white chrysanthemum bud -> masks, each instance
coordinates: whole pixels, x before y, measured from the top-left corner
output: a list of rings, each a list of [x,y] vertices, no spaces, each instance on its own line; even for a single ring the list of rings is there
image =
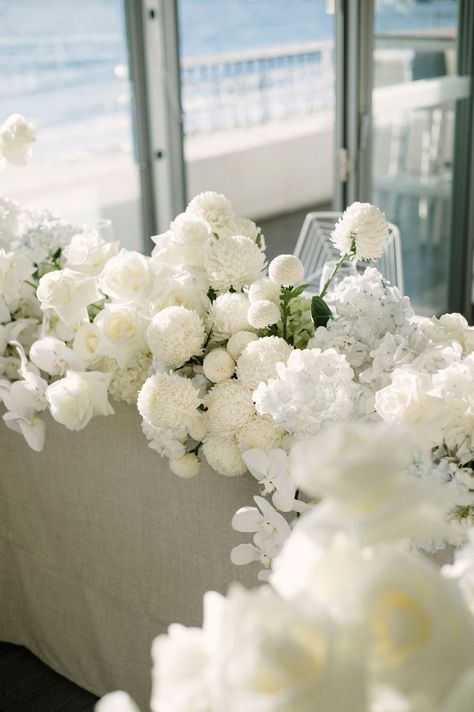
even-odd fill
[[[201,464],[199,459],[195,453],[187,453],[179,458],[169,460],[169,466],[171,471],[180,478],[189,479],[195,476],[199,473]]]
[[[344,213],[337,223],[331,237],[332,242],[340,251],[341,255],[353,254],[362,259],[378,259],[383,253],[388,236],[388,225],[384,215],[377,207],[369,203],[354,202]]]
[[[239,449],[233,435],[228,436],[215,435],[207,438],[203,444],[202,451],[206,458],[209,465],[218,473],[230,477],[243,475],[247,470],[246,466],[241,457]]]
[[[227,351],[225,348],[218,348],[209,352],[204,359],[203,364],[203,371],[207,379],[215,383],[218,383],[232,377],[235,370],[235,361]]]
[[[255,408],[252,401],[251,392],[235,379],[230,379],[214,386],[208,393],[206,398],[207,412],[210,433],[232,434],[248,422],[255,413]]]
[[[154,356],[172,368],[180,367],[193,356],[201,354],[206,335],[203,322],[198,313],[182,306],[171,306],[164,309],[154,316],[147,330],[147,342]]]
[[[277,303],[279,302],[280,290],[279,286],[273,281],[267,277],[264,277],[252,283],[249,288],[248,296],[251,303],[256,301],[267,300]]]
[[[202,442],[205,438],[208,432],[208,423],[207,414],[203,412],[198,412],[189,425],[187,429],[189,434],[191,438],[197,442]]]
[[[252,302],[249,308],[247,317],[250,325],[257,329],[261,329],[279,322],[281,317],[279,306],[268,300]]]
[[[230,354],[235,361],[237,361],[243,351],[250,342],[258,339],[258,337],[255,333],[248,331],[240,331],[235,334],[231,336],[227,343],[227,349]]]
[[[280,255],[272,260],[269,266],[269,276],[272,281],[278,285],[287,287],[297,285],[303,280],[304,274],[304,267],[300,259],[293,255],[286,254]]]
[[[262,382],[266,382],[275,377],[277,373],[276,369],[277,363],[286,363],[293,349],[283,338],[275,336],[268,336],[248,344],[237,361],[237,374],[239,382],[243,384],[247,389],[254,390]]]
[[[191,420],[201,402],[198,391],[189,380],[175,374],[158,373],[148,378],[138,394],[137,405],[140,415],[151,425],[157,428],[174,429],[185,427]]]

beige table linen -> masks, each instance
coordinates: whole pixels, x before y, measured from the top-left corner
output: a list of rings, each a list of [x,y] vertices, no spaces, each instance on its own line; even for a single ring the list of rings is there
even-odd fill
[[[237,478],[221,477],[207,468],[195,479],[184,481],[171,474],[159,455],[147,447],[135,408],[117,404],[117,416],[94,419],[85,430],[75,434],[48,420],[45,452],[33,453],[20,436],[10,431],[0,421],[0,640],[23,644],[53,668],[85,688],[100,695],[115,689],[127,689],[146,710],[150,688],[150,646],[152,639],[174,621],[190,625],[201,624],[203,593],[210,588],[224,592],[234,578],[250,586],[256,583],[256,566],[234,568],[229,559],[230,549],[244,539],[231,529],[231,519],[238,507],[250,504],[258,486],[249,475]]]

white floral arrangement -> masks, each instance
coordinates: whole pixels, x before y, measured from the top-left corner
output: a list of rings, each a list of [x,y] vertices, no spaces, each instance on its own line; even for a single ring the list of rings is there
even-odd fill
[[[251,535],[253,542],[237,545],[230,556],[236,565],[261,562],[260,580],[268,580],[274,560],[289,535],[295,516],[316,504],[301,501],[287,461],[292,444],[317,434],[331,422],[352,420],[406,425],[415,447],[409,471],[434,483],[445,482],[447,496],[453,493],[451,516],[466,526],[474,519],[473,436],[474,331],[459,314],[430,319],[416,318],[409,301],[370,264],[383,254],[389,230],[381,210],[367,203],[353,203],[336,224],[332,239],[342,255],[319,295],[307,295],[302,262],[293,255],[280,255],[266,266],[264,237],[255,223],[237,215],[227,197],[208,191],[195,197],[164,234],[153,238],[156,245],[150,257],[125,249],[90,230],[77,228],[45,212],[22,210],[13,200],[0,200],[0,395],[6,410],[3,419],[9,428],[22,433],[31,448],[41,451],[45,437],[43,411],[72,432],[84,428],[93,417],[114,413],[109,399],[137,405],[149,446],[168,459],[171,471],[183,479],[197,475],[203,461],[221,475],[232,477],[250,472],[259,485],[254,504],[234,514],[233,529]],[[16,115],[0,129],[0,148],[5,158],[22,163],[35,136],[29,123]],[[338,268],[348,259],[356,262],[361,272],[333,286]]]
[[[428,557],[406,547],[406,537],[444,536],[445,493],[441,487],[406,476],[406,463],[411,459],[406,434],[382,423],[374,424],[338,424],[314,437],[310,443],[295,445],[290,454],[294,479],[308,497],[324,493],[324,504],[301,517],[277,558],[269,584],[250,591],[233,584],[227,596],[210,591],[205,594],[203,628],[187,628],[176,623],[153,641],[152,712],[378,712],[471,712],[474,698],[474,536],[452,564],[439,569]],[[124,691],[108,694],[96,705],[96,712],[138,712],[138,708]]]

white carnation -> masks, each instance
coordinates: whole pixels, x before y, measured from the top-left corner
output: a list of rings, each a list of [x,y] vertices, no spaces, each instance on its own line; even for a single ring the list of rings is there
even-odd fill
[[[257,334],[249,331],[239,331],[229,338],[226,348],[234,360],[237,361],[240,356],[247,345],[250,342],[258,339]]]
[[[186,209],[187,214],[204,219],[210,226],[213,232],[219,236],[224,235],[229,235],[235,224],[235,214],[230,202],[224,195],[211,191],[206,191],[195,196],[188,205]]]
[[[193,356],[201,355],[206,335],[203,321],[197,312],[181,306],[171,306],[164,309],[154,316],[148,327],[146,336],[148,344],[154,356],[172,368],[180,367]]]
[[[286,363],[293,349],[284,339],[274,336],[269,336],[250,342],[243,351],[237,362],[237,375],[239,380],[243,385],[251,390],[255,390],[260,383],[276,377],[276,367],[279,362]]]
[[[300,259],[292,255],[286,254],[278,256],[271,261],[269,267],[269,278],[277,285],[287,287],[297,285],[303,280],[304,274],[304,267]]]
[[[170,459],[169,463],[170,469],[174,474],[183,479],[189,479],[197,475],[200,469],[200,459],[193,453],[187,453],[176,459]]]
[[[263,329],[279,322],[281,318],[280,309],[278,305],[271,301],[265,300],[251,302],[248,312],[248,321],[251,326],[257,329]]]
[[[384,214],[375,206],[369,203],[354,202],[344,213],[337,223],[331,237],[332,242],[340,251],[341,255],[355,254],[359,259],[378,259],[383,253],[388,236],[388,226]]]
[[[251,303],[257,301],[266,300],[279,303],[280,291],[280,286],[266,276],[257,280],[250,285],[248,293],[249,299]]]
[[[205,266],[211,286],[218,291],[226,291],[232,287],[237,291],[261,277],[265,263],[265,257],[254,241],[244,236],[235,235],[225,238],[211,238],[206,242]]]
[[[240,452],[233,435],[213,435],[206,438],[202,447],[202,451],[210,467],[220,474],[231,477],[245,474],[247,468],[241,457]]]
[[[203,364],[203,368],[204,374],[208,380],[217,383],[229,379],[233,376],[235,369],[235,361],[225,348],[218,348],[209,352],[204,359]]]
[[[249,326],[247,315],[248,314],[249,302],[247,296],[243,294],[227,292],[216,298],[209,310],[209,324],[212,329],[212,336],[214,340],[219,341],[228,339],[233,335],[241,331],[247,330]]]
[[[139,412],[146,422],[157,428],[174,429],[186,426],[192,419],[200,403],[199,395],[190,380],[174,374],[159,373],[148,378],[138,394],[137,405]]]
[[[255,409],[252,401],[251,394],[241,383],[234,379],[230,379],[214,386],[207,395],[206,399],[208,423],[211,434],[220,433],[230,434],[235,432],[249,421],[255,413]]]

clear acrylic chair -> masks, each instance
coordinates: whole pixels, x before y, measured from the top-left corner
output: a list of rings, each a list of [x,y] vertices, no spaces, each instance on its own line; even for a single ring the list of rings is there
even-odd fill
[[[305,270],[305,281],[311,285],[312,290],[318,291],[321,276],[325,263],[339,258],[339,253],[330,240],[330,236],[338,219],[343,214],[338,212],[310,212],[306,217],[295,247],[294,253],[303,263]],[[403,293],[403,272],[399,229],[393,224],[389,223],[389,236],[384,253],[381,258],[373,263],[363,262],[359,263],[360,268],[372,264],[380,271],[384,278]]]

